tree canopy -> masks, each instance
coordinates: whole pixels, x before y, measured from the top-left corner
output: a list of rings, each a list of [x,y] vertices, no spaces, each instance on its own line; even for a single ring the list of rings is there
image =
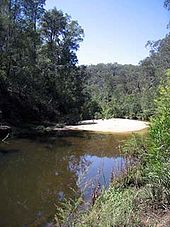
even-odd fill
[[[138,66],[130,65],[123,65],[116,63],[92,65],[88,66],[77,66],[78,61],[76,53],[80,44],[83,40],[84,32],[80,25],[68,15],[57,9],[45,10],[45,0],[2,0],[0,7],[0,95],[0,109],[3,114],[3,118],[8,121],[13,123],[39,121],[52,121],[59,122],[74,123],[82,119],[119,117],[130,118],[147,119],[154,114],[155,107],[153,102],[159,85],[164,78],[165,72],[170,66],[170,36],[169,34],[163,39],[156,41],[148,41],[146,46],[150,48],[150,56],[141,61]],[[169,10],[170,6],[169,0],[165,0],[164,6]]]
[[[147,119],[154,114],[154,108],[155,110],[154,102],[155,94],[156,96],[158,86],[164,78],[162,75],[165,75],[165,71],[170,67],[170,37],[168,34],[164,39],[156,41],[150,41],[146,44],[150,49],[150,56],[141,61],[138,66],[130,65],[121,65],[116,63],[112,64],[105,64],[91,65],[87,67],[88,81],[87,87],[91,94],[92,100],[98,104],[98,107],[93,114],[97,117],[109,118],[112,117],[121,117],[130,118]]]
[[[0,109],[2,110],[4,118],[12,122],[19,121],[53,120],[58,121],[67,119],[69,121],[77,121],[80,117],[82,105],[84,104],[84,85],[83,85],[85,74],[83,67],[77,67],[76,64],[78,62],[76,52],[79,48],[79,44],[83,39],[84,33],[77,21],[72,20],[70,16],[55,8],[48,11],[44,9],[45,0],[13,0],[7,1],[3,0],[0,9],[0,73]]]

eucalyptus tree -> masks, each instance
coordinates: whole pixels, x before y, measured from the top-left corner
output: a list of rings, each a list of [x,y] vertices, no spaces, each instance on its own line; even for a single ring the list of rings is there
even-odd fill
[[[58,106],[58,109],[62,116],[70,115],[72,111],[74,116],[77,111],[78,114],[81,106],[80,100],[82,89],[80,87],[82,88],[83,74],[82,70],[76,66],[77,60],[76,52],[79,48],[79,44],[83,39],[83,30],[77,22],[71,19],[71,17],[61,11],[55,8],[45,12],[43,17],[41,19],[40,27],[42,44],[39,50],[39,64],[42,70],[44,77],[44,85],[46,88],[46,90],[51,97],[51,104]],[[77,95],[77,91],[80,91],[79,95]]]
[[[32,59],[32,63],[35,63],[37,59],[37,45],[41,44],[40,43],[40,37],[37,28],[39,28],[39,23],[44,13],[45,9],[44,10],[45,0],[22,0],[22,4],[23,18],[25,26],[25,29],[27,33],[27,36],[29,43],[30,50],[32,54],[31,59]]]

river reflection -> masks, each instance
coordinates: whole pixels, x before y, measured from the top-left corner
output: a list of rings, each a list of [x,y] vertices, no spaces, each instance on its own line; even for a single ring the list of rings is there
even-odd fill
[[[9,227],[29,226],[35,223],[38,218],[42,223],[53,217],[56,212],[56,205],[65,198],[72,198],[74,195],[73,189],[78,193],[83,192],[85,200],[89,199],[93,189],[97,183],[104,186],[108,186],[111,177],[112,171],[116,172],[120,171],[120,167],[125,167],[125,161],[121,155],[118,147],[123,140],[127,139],[128,135],[96,134],[75,132],[63,137],[54,137],[30,139],[20,139],[10,140],[8,144],[0,144],[0,226]],[[90,182],[89,186],[84,190],[86,182]]]

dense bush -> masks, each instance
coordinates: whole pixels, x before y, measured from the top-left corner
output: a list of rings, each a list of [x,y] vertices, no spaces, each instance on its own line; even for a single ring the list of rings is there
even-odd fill
[[[65,226],[70,226],[70,222],[74,226],[144,226],[150,226],[148,220],[150,219],[147,212],[149,212],[149,215],[157,209],[165,210],[165,208],[170,206],[170,114],[170,70],[167,74],[166,83],[164,83],[159,88],[159,94],[156,100],[156,111],[151,121],[149,131],[146,136],[133,135],[131,139],[127,141],[123,148],[123,153],[131,159],[130,166],[127,167],[127,171],[123,172],[121,176],[114,178],[108,190],[104,190],[101,194],[95,201],[94,205],[87,210],[80,209],[84,199],[79,199],[74,203],[66,203],[65,208],[60,210],[61,219]],[[153,220],[153,225],[159,220]],[[148,225],[143,224],[146,221]],[[67,218],[71,216],[71,220]]]
[[[170,114],[169,116],[170,110],[170,70],[167,74],[167,79],[165,85],[160,86],[158,99],[157,97],[156,102],[157,107],[155,116],[152,119],[149,133],[150,145],[147,152],[146,161],[147,164],[145,170],[145,175],[148,182],[151,185],[154,199],[157,200],[161,200],[170,204]]]
[[[80,67],[76,66],[78,60],[75,52],[79,49],[79,44],[83,39],[84,33],[77,21],[72,20],[70,16],[55,8],[51,10],[44,10],[45,0],[30,1],[24,0],[16,0],[14,1],[1,1],[0,8],[0,108],[4,119],[11,123],[16,124],[23,122],[43,121],[45,120],[52,121],[77,122],[80,118],[82,112],[82,108],[85,102],[85,94],[84,90],[86,74],[84,67]]]
[[[90,91],[92,101],[97,103],[100,109],[93,109],[94,113],[97,117],[103,118],[120,117],[125,118],[140,119],[147,120],[154,114],[155,106],[154,100],[157,94],[157,90],[161,80],[165,78],[164,74],[166,70],[170,67],[170,35],[167,35],[164,39],[154,42],[148,42],[147,46],[149,46],[151,50],[150,52],[150,56],[143,60],[137,66],[131,65],[123,65],[115,63],[113,64],[103,64],[91,65],[87,67],[88,81],[87,89]]]

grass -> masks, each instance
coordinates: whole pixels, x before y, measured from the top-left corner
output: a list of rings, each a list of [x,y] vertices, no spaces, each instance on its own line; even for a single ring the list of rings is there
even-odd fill
[[[137,191],[133,188],[129,189],[121,189],[110,186],[110,188],[103,191],[100,197],[96,200],[94,205],[85,210],[81,210],[80,207],[82,201],[80,198],[74,203],[69,202],[65,203],[65,207],[60,210],[61,226],[89,227],[89,226],[93,227],[97,227],[124,226],[137,226],[139,223],[139,221],[137,213],[136,206],[134,202],[137,195]],[[58,219],[56,216],[56,226],[60,226]]]
[[[102,194],[96,199],[95,203],[85,210],[78,209],[82,202],[82,198],[77,204],[66,203],[65,211],[60,209],[60,213],[62,218],[62,226],[89,227],[119,227],[148,226],[170,226],[170,113],[170,69],[165,86],[161,86],[159,95],[156,101],[157,107],[154,118],[151,121],[149,132],[146,138],[139,137],[135,136],[125,144],[123,150],[124,154],[134,161],[127,168],[118,179],[113,177],[113,181],[108,190],[103,190]],[[69,220],[68,217],[72,217]]]
[[[87,212],[80,215],[80,219],[78,221],[75,225],[77,227],[85,226],[101,227],[106,226],[104,227],[117,226],[136,226],[138,222],[134,204],[133,203],[136,194],[135,190],[131,189],[127,189],[123,190],[119,189],[115,189],[114,187],[111,187],[107,190],[103,191],[102,195],[98,198],[94,205]],[[135,217],[134,215],[135,212]]]
[[[87,205],[83,200],[82,195],[76,199],[67,201],[64,202],[63,206],[58,209],[57,214],[55,218],[56,226],[62,226],[67,227],[71,226],[80,227],[108,227],[113,226],[117,227],[126,226],[140,226],[139,210],[138,206],[136,202],[138,200],[139,190],[143,178],[140,163],[135,161],[135,162],[129,164],[125,170],[121,175],[117,176],[112,175],[112,181],[110,185],[109,189],[103,189],[100,195],[95,198],[94,204],[92,203]],[[129,141],[124,147],[124,155],[126,155],[130,146],[132,149],[132,142],[135,148],[131,157],[135,155],[135,150],[139,150],[137,148],[139,144],[139,137],[137,142],[136,138],[137,138],[135,134],[131,141]]]

